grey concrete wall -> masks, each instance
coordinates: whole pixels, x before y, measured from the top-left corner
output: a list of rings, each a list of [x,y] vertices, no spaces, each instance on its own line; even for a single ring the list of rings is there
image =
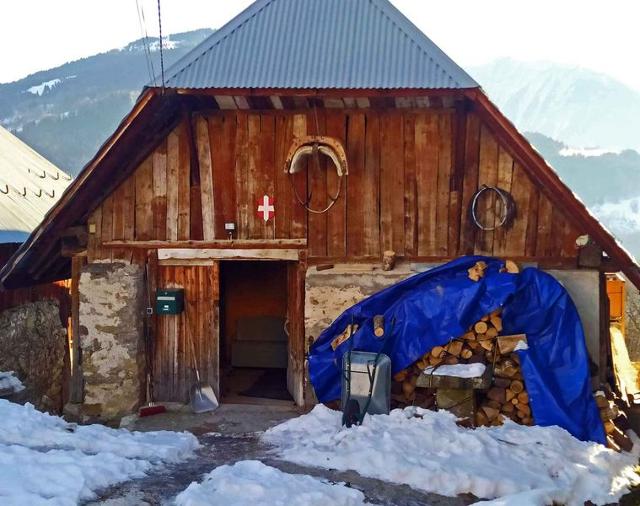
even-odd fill
[[[600,321],[600,315],[599,272],[595,270],[583,269],[576,269],[574,270],[545,270],[550,274],[556,278],[564,287],[570,295],[576,306],[581,319],[585,335],[587,347],[592,360],[599,366]]]
[[[139,266],[120,263],[97,263],[87,265],[81,272],[79,283],[79,294],[80,300],[79,317],[81,360],[84,382],[84,412],[105,420],[117,418],[135,411],[143,399],[144,389],[144,342],[143,338],[144,296],[143,271]]]

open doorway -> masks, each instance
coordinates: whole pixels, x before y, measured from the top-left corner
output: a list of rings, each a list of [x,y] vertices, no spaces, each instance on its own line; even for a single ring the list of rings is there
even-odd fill
[[[287,263],[276,261],[222,261],[220,265],[220,358],[222,371],[221,384],[222,401],[251,403],[274,402],[294,402],[287,388],[288,340],[286,328],[288,303],[287,282]]]

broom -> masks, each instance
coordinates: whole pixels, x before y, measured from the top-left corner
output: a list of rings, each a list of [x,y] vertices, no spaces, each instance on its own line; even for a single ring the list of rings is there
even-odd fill
[[[138,416],[142,418],[166,412],[166,406],[159,404],[154,404],[153,399],[152,357],[153,347],[151,331],[151,326],[149,320],[153,312],[150,299],[150,283],[148,266],[148,262],[145,266],[145,287],[147,303],[144,326],[144,333],[146,357],[146,400],[147,404],[139,409]]]

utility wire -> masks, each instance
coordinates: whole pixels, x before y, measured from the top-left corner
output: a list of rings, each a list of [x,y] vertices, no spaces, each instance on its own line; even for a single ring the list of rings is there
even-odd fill
[[[147,74],[151,74],[151,71],[147,54],[147,49],[144,30],[141,15],[139,0],[136,0],[136,9],[139,25],[141,36],[145,57],[145,62],[147,70]],[[151,82],[152,77],[149,75],[149,79]]]
[[[155,73],[148,35],[146,25],[146,21],[144,13],[144,6],[140,4],[139,0],[136,0],[137,11],[143,44],[146,65],[149,76],[149,82],[156,84],[155,77]]]
[[[162,34],[161,11],[161,4],[160,0],[157,0],[158,14],[159,33],[160,45],[160,51],[161,71],[162,91],[164,94],[165,86],[164,66],[163,53],[163,41]]]

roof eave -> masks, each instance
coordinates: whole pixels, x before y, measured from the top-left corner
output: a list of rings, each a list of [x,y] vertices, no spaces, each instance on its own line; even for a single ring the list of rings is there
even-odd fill
[[[243,87],[229,88],[207,87],[178,87],[169,89],[177,94],[186,95],[192,94],[252,96],[270,96],[274,95],[285,96],[350,97],[363,97],[392,96],[396,97],[428,95],[456,95],[464,96],[466,92],[479,89],[479,87],[457,88],[409,87],[387,88],[349,88],[283,87]],[[161,91],[161,87],[149,88]]]

